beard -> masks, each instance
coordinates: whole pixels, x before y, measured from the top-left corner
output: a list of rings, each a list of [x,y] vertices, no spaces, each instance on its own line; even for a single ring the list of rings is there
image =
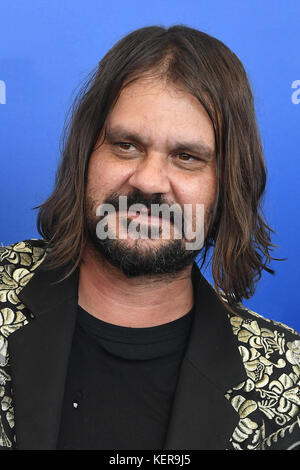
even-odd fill
[[[192,264],[197,256],[201,253],[204,247],[198,249],[188,250],[185,247],[185,239],[182,235],[180,239],[160,239],[155,241],[150,238],[146,240],[139,238],[134,240],[122,239],[116,237],[98,238],[96,228],[100,218],[96,216],[96,207],[99,205],[92,197],[86,196],[85,205],[85,224],[87,233],[88,243],[100,261],[105,261],[117,268],[128,278],[143,276],[163,275],[167,274],[171,276],[179,273]],[[152,204],[169,204],[162,200],[161,195],[155,194],[150,197],[143,195],[140,191],[136,191],[127,196],[127,204],[129,208],[133,204],[140,203],[150,209]],[[119,208],[119,194],[113,193],[111,197],[107,198],[103,203],[112,205],[118,214]],[[170,225],[174,225],[174,219],[170,213]],[[128,218],[125,223],[128,229]]]

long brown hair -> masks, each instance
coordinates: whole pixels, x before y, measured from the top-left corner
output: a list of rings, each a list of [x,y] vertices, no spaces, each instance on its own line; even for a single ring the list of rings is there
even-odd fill
[[[48,251],[45,262],[51,268],[70,264],[69,276],[80,263],[87,236],[84,199],[89,158],[105,125],[106,118],[124,87],[143,76],[155,76],[182,85],[199,100],[207,112],[214,126],[218,184],[218,192],[212,225],[205,241],[202,267],[210,248],[214,247],[212,258],[212,274],[218,295],[228,308],[254,294],[256,282],[261,278],[262,269],[274,275],[274,271],[267,266],[273,258],[269,253],[275,245],[270,242],[270,232],[274,232],[268,225],[263,214],[262,201],[266,183],[266,168],[260,136],[256,120],[252,91],[244,67],[236,55],[221,41],[205,33],[183,25],[178,25],[167,28],[155,26],[142,28],[132,32],[115,44],[90,74],[73,103],[64,130],[61,160],[56,176],[54,190],[48,199],[38,207],[37,230],[47,243]]]

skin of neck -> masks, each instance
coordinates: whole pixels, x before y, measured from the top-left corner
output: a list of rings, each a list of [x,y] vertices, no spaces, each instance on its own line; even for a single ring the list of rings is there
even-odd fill
[[[103,259],[100,260],[100,254],[95,252],[91,246],[86,245],[80,267],[78,293],[78,304],[85,310],[95,317],[109,323],[121,326],[139,328],[156,326],[174,321],[189,312],[194,304],[194,295],[191,275],[192,265],[176,275],[167,275],[141,276],[134,278],[128,278],[117,268],[113,266]]]

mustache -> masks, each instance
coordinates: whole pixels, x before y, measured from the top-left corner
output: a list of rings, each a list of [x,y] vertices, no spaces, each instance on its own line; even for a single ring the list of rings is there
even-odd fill
[[[170,203],[163,199],[162,195],[160,193],[149,195],[145,195],[137,190],[127,195],[123,195],[118,193],[114,193],[109,197],[105,199],[104,203],[112,205],[116,211],[120,211],[119,202],[119,196],[127,196],[127,208],[135,204],[141,204],[147,208],[151,212],[151,205],[159,205],[166,204],[169,208],[175,203]],[[169,215],[169,221],[174,224],[175,220],[174,217],[174,213],[171,211]],[[161,218],[164,218],[164,214],[163,212],[159,214]]]

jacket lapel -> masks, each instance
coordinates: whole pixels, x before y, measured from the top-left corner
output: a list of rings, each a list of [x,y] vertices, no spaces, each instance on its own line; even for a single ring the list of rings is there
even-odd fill
[[[16,429],[16,440],[18,449],[55,449],[60,422],[60,415],[64,392],[64,386],[77,310],[78,274],[78,269],[69,277],[60,283],[52,285],[64,272],[63,268],[50,271],[43,270],[41,265],[35,272],[34,276],[18,295],[34,317],[29,323],[9,336],[8,343],[11,367]]]
[[[239,420],[239,416],[225,396],[228,389],[244,381],[247,377],[233,332],[228,319],[228,312],[218,298],[214,289],[201,274],[196,263],[194,263],[192,272],[195,297],[195,313],[189,341],[179,374],[166,437],[164,449],[216,450],[225,449],[232,434]]]

